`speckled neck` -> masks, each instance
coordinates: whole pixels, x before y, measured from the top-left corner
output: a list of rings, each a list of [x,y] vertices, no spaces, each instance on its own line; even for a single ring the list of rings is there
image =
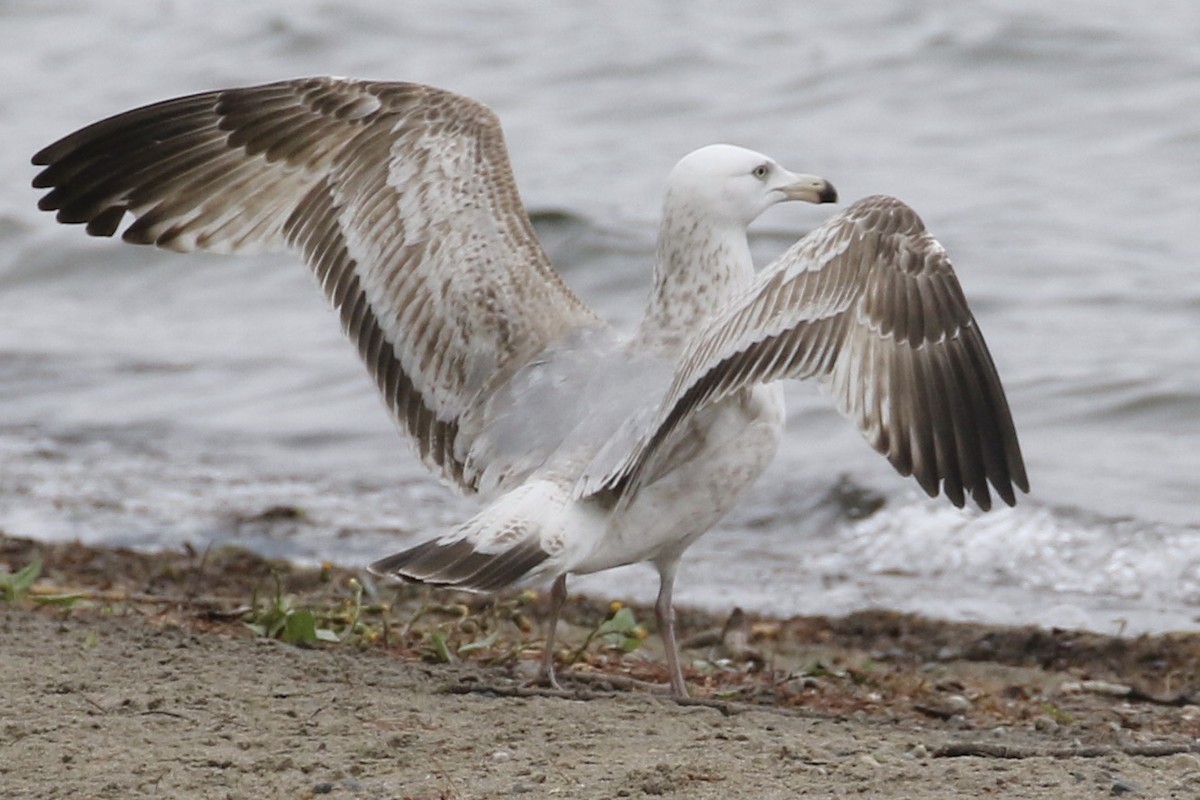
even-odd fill
[[[648,345],[678,350],[702,323],[752,280],[754,272],[745,225],[739,220],[719,219],[668,191],[659,231],[653,289],[638,334],[639,340]]]

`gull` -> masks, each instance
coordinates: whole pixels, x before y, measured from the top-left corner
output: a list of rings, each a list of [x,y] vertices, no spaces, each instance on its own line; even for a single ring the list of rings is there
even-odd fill
[[[122,113],[72,133],[34,155],[41,207],[99,237],[122,231],[124,241],[184,252],[293,251],[308,264],[402,432],[426,467],[449,486],[480,499],[482,509],[464,523],[369,566],[378,575],[482,593],[535,581],[553,581],[542,677],[555,687],[554,635],[568,576],[650,562],[661,576],[655,609],[673,694],[688,693],[676,641],[672,593],[681,554],[724,516],[773,459],[784,428],[783,379],[813,379],[898,472],[961,508],[968,496],[987,511],[994,492],[1009,505],[1029,486],[1014,426],[997,371],[945,251],[910,207],[891,197],[873,196],[854,202],[756,273],[746,229],[767,208],[784,201],[835,202],[838,194],[826,179],[790,172],[768,156],[728,144],[709,145],[684,156],[668,175],[649,300],[638,329],[623,335],[599,317],[564,284],[538,241],[517,191],[498,118],[485,105],[464,96],[418,84],[316,77],[190,95]]]

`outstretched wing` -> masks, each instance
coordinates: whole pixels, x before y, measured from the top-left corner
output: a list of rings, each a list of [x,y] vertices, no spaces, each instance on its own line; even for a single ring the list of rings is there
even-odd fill
[[[485,391],[501,382],[548,343],[571,329],[600,324],[594,314],[563,284],[537,240],[517,192],[498,120],[490,110],[473,100],[427,86],[315,77],[181,97],[117,115],[71,134],[34,155],[33,163],[44,166],[33,186],[50,190],[38,203],[64,223],[86,223],[88,234],[111,237],[129,212],[134,219],[122,235],[126,241],[182,251],[246,252],[288,249],[299,252],[313,270],[392,411],[428,467],[467,492],[476,488],[462,468],[470,436],[458,421]]]
[[[653,474],[655,458],[664,458],[673,434],[691,414],[752,385],[785,378],[815,378],[827,385],[842,413],[852,419],[869,443],[903,475],[912,475],[929,495],[936,496],[940,487],[955,505],[962,507],[966,491],[984,511],[992,506],[988,483],[1009,506],[1015,503],[1014,486],[1028,492],[1028,481],[1009,409],[996,369],[945,252],[912,209],[892,197],[874,196],[857,202],[796,244],[757,277],[753,287],[703,329],[687,348],[672,385],[660,407],[657,421],[616,467],[584,478],[579,490],[583,495],[605,490],[636,491],[644,475]]]

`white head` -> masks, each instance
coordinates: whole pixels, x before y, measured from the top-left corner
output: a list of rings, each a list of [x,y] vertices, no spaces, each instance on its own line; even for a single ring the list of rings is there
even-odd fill
[[[770,206],[782,201],[799,200],[815,203],[837,202],[837,192],[829,182],[816,176],[792,173],[767,156],[744,148],[726,144],[714,144],[693,151],[678,162],[670,174],[668,181],[668,203],[684,200],[695,209],[720,220],[735,220],[747,226]]]

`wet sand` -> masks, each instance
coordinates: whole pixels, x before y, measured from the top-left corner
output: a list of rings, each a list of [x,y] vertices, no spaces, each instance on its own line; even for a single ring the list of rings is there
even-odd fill
[[[620,630],[587,638],[615,609],[605,601],[574,597],[567,611],[559,660],[566,692],[535,685],[543,599],[530,592],[492,601],[409,588],[374,587],[349,570],[303,569],[236,551],[143,553],[69,545],[46,545],[0,536],[0,571],[15,572],[40,559],[38,582],[0,605],[0,785],[5,796],[37,798],[250,798],[335,796],[372,798],[613,797],[737,798],[820,797],[958,798],[965,796],[1087,798],[1106,796],[1189,798],[1200,796],[1200,636],[1189,634],[1124,639],[1077,632],[948,623],[878,610],[844,618],[722,619],[682,609],[692,700],[681,704],[641,685],[665,680],[656,637],[635,623],[652,620],[646,609],[628,608],[609,626]],[[269,629],[307,614],[332,642],[289,644],[250,629],[247,620]],[[307,639],[303,624],[276,633]]]

